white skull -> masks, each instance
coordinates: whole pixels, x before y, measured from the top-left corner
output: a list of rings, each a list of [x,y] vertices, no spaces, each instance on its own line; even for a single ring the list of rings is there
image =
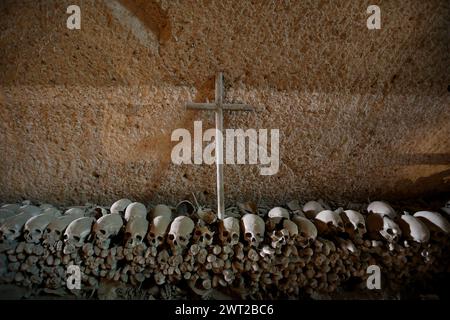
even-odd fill
[[[324,233],[335,232],[343,232],[344,230],[344,224],[338,212],[337,211],[327,210],[323,210],[316,215],[315,219],[317,223],[318,230],[320,234]]]
[[[18,209],[18,213],[25,213],[29,214],[33,216],[40,214],[42,211],[42,209],[36,206],[32,205],[23,205]]]
[[[447,234],[450,233],[450,223],[440,214],[436,212],[424,211],[419,211],[414,214],[414,217],[418,218],[423,222],[424,222],[429,229],[435,232]]]
[[[152,246],[157,247],[163,243],[169,226],[171,221],[170,217],[165,215],[161,215],[154,218],[151,225],[147,238],[148,241]]]
[[[253,246],[258,247],[260,243],[264,240],[265,224],[263,219],[257,215],[253,214],[245,214],[242,218],[243,227],[244,231],[244,238],[249,244]]]
[[[64,240],[66,244],[72,245],[77,248],[82,247],[85,241],[91,232],[92,226],[95,221],[95,219],[91,217],[82,217],[72,221],[68,226],[64,234]]]
[[[298,237],[298,229],[297,225],[293,222],[289,220],[284,220],[283,223],[283,228],[280,230],[276,230],[272,231],[271,238],[272,242],[271,243],[272,247],[276,249],[280,248],[285,245],[292,239],[294,239],[297,235]]]
[[[128,205],[125,211],[125,220],[128,221],[135,218],[142,218],[146,219],[147,215],[147,211],[146,207],[142,203],[136,202],[135,202]]]
[[[195,225],[194,237],[193,235],[194,242],[202,247],[205,247],[211,245],[213,241],[214,232],[210,230],[207,226],[197,225],[196,227]]]
[[[124,216],[126,208],[132,203],[132,201],[128,199],[124,198],[118,200],[111,205],[110,210],[111,214],[119,214],[122,216]]]
[[[271,220],[276,224],[277,224],[283,219],[289,219],[289,213],[287,209],[280,207],[274,207],[268,212],[268,216],[270,220]]]
[[[186,216],[180,216],[175,218],[173,222],[171,223],[170,228],[168,235],[168,242],[172,249],[174,253],[176,252],[178,253],[188,245],[195,225],[192,219]]]
[[[283,228],[288,231],[288,234],[289,238],[293,238],[297,236],[299,233],[298,227],[297,224],[290,220],[284,220],[283,223]]]
[[[296,215],[305,216],[304,213],[301,208],[299,203],[298,200],[293,200],[287,203],[287,207]]]
[[[41,212],[39,208],[32,206],[30,206],[39,209],[35,211],[32,207],[26,210],[22,210],[22,206],[18,214],[10,217],[6,219],[3,223],[0,228],[0,232],[2,235],[2,239],[10,241],[17,239],[21,234],[21,232],[26,222],[31,218],[38,215]]]
[[[7,219],[13,216],[17,215],[17,213],[16,211],[5,208],[1,208],[0,211],[0,225]]]
[[[303,211],[308,218],[314,218],[317,214],[326,209],[317,201],[308,201],[303,207]]]
[[[354,210],[345,210],[341,216],[345,223],[344,225],[346,233],[347,232],[351,237],[357,236],[361,237],[367,232],[366,227],[364,216],[360,213]]]
[[[397,214],[393,208],[387,203],[382,201],[376,201],[372,202],[368,205],[367,210],[370,213],[374,213],[379,215],[383,217],[383,216],[387,216],[392,219],[396,218]]]
[[[106,250],[109,246],[112,238],[118,234],[121,229],[123,225],[123,221],[121,216],[117,213],[111,213],[111,214],[104,216],[97,220],[93,227],[93,230],[95,234],[96,239],[96,243],[99,247]]]
[[[64,213],[64,215],[69,216],[69,215],[73,215],[81,217],[84,216],[85,212],[85,210],[79,207],[74,207],[67,209]]]
[[[18,213],[19,209],[20,209],[20,205],[18,204],[5,204],[1,206],[0,209],[4,209],[12,211]]]
[[[84,211],[79,212],[73,212],[67,216],[67,211],[65,215],[64,215],[55,219],[48,224],[46,228],[43,236],[44,240],[44,244],[54,245],[56,241],[60,240],[64,232],[69,224],[73,221],[84,216]]]
[[[48,225],[54,220],[60,216],[59,211],[53,211],[53,214],[49,213],[45,214],[45,213],[31,218],[25,223],[24,228],[24,234],[26,242],[35,243],[39,243],[39,242],[43,236],[45,230]],[[48,209],[44,210],[45,211]]]
[[[316,227],[311,221],[304,217],[299,216],[295,216],[294,218],[293,216],[293,222],[297,224],[298,229],[299,237],[298,237],[300,245],[303,247],[305,247],[311,244],[316,240],[318,232]]]
[[[239,242],[240,232],[239,219],[232,217],[228,217],[219,222],[219,238],[222,242],[223,245],[228,244],[235,245]]]
[[[48,207],[44,209],[43,208],[42,214],[46,214],[53,215],[56,216],[54,217],[61,216],[61,210],[58,209],[54,207]]]
[[[399,221],[399,225],[402,231],[402,234],[407,237],[416,242],[420,243],[424,243],[429,241],[430,237],[430,232],[426,225],[422,221],[417,218],[413,216],[408,214],[404,214]]]
[[[147,233],[149,223],[147,219],[139,216],[129,220],[127,223],[125,233],[125,247],[134,247],[140,244],[142,244],[145,237]]]
[[[169,218],[171,221],[172,217],[172,210],[167,205],[161,204],[159,204],[155,206],[152,211],[152,217],[154,218],[160,216],[165,216]]]
[[[401,234],[401,230],[399,226],[391,219],[387,216],[383,216],[383,226],[381,231],[380,229],[380,233],[383,238],[384,238],[389,242],[395,242],[400,239]]]

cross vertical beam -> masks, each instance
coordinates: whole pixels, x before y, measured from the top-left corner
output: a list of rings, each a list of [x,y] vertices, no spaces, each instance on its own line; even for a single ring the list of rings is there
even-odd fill
[[[215,102],[217,106],[215,111],[216,133],[215,141],[216,143],[215,153],[216,157],[216,173],[217,195],[217,213],[220,220],[224,220],[225,216],[224,191],[223,166],[223,123],[223,111],[222,107],[223,101],[223,75],[220,71],[216,76],[215,95]]]
[[[222,221],[225,217],[224,190],[223,163],[224,163],[223,148],[223,110],[236,111],[252,111],[253,108],[245,104],[228,104],[223,102],[224,98],[223,73],[219,72],[216,76],[215,87],[215,99],[214,103],[194,103],[190,102],[186,104],[187,109],[206,110],[215,111],[216,136],[215,139],[216,170],[217,196],[217,210],[218,218]]]

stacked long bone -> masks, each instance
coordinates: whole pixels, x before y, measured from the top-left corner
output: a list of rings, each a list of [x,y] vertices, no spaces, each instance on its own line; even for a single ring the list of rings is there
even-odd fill
[[[362,285],[367,276],[367,266],[378,265],[390,286],[403,285],[414,277],[429,276],[437,272],[448,271],[448,237],[450,226],[445,213],[450,208],[449,203],[442,209],[442,213],[427,211],[399,214],[387,202],[376,201],[369,204],[363,214],[355,210],[331,209],[322,201],[311,201],[301,206],[294,200],[285,206],[265,210],[248,203],[227,209],[227,218],[220,222],[213,211],[184,201],[175,208],[160,204],[149,210],[141,203],[120,199],[109,208],[91,206],[68,208],[65,212],[49,204],[33,205],[29,202],[22,204],[5,204],[0,209],[0,283],[15,283],[24,287],[57,289],[66,287],[67,267],[75,264],[81,268],[83,288],[98,288],[105,280],[120,286],[138,286],[145,282],[158,286],[173,284],[188,287],[194,294],[206,297],[215,289],[242,298],[273,298],[318,293],[331,293],[351,279],[359,279]]]

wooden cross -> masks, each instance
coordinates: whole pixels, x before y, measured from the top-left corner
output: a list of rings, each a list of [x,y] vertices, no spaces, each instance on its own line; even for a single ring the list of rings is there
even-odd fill
[[[223,102],[224,98],[223,75],[221,72],[217,74],[215,84],[215,99],[214,103],[194,103],[190,102],[185,105],[189,109],[195,109],[215,111],[216,136],[215,137],[215,152],[217,176],[217,213],[220,220],[225,219],[224,194],[223,165],[223,110],[236,111],[252,111],[253,107],[243,104],[228,104]]]

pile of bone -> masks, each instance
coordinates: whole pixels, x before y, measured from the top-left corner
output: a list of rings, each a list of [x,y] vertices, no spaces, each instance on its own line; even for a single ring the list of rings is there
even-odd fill
[[[333,210],[322,201],[310,201],[302,206],[295,200],[282,207],[262,208],[248,202],[226,210],[226,218],[220,222],[212,210],[184,201],[173,208],[163,205],[157,205],[148,210],[144,204],[121,198],[109,208],[90,205],[80,207],[58,208],[48,204],[34,205],[28,201],[20,204],[3,204],[0,209],[0,283],[12,283],[29,288],[67,289],[67,268],[72,265],[80,267],[83,289],[96,289],[105,281],[118,286],[140,286],[144,283],[156,286],[179,284],[198,296],[205,297],[214,290],[236,297],[262,299],[271,299],[332,292],[351,281],[365,285],[370,265],[380,266],[384,282],[393,287],[400,287],[414,278],[431,276],[439,272],[448,272],[448,236],[450,229],[447,214],[450,210],[450,202],[443,208],[441,213],[432,211],[404,212],[400,214],[385,202],[375,201],[357,211],[340,208]]]

